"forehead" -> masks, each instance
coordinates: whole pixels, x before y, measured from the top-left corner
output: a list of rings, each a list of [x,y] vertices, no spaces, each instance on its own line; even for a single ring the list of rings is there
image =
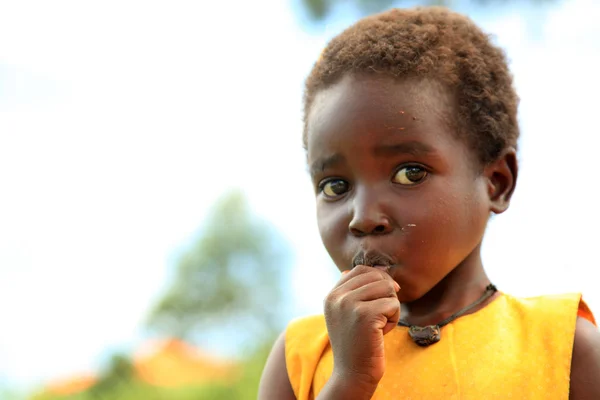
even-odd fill
[[[397,80],[386,76],[353,76],[347,75],[337,83],[319,92],[315,97],[307,121],[307,144],[309,160],[319,154],[352,142],[355,147],[367,149],[375,141],[379,143],[388,141],[393,142],[401,140],[419,141],[438,146],[458,145],[451,121],[456,108],[451,93],[434,80],[416,79]]]

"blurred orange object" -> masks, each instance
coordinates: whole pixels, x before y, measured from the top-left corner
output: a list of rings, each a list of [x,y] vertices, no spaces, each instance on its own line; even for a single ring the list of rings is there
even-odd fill
[[[97,377],[90,375],[82,375],[55,382],[51,384],[46,388],[46,392],[52,394],[62,396],[72,395],[83,391],[89,388],[94,385],[97,381]]]
[[[237,363],[212,356],[204,352],[200,349],[178,339],[168,339],[156,341],[150,341],[141,346],[132,356],[133,366],[138,379],[150,385],[161,387],[175,387],[191,385],[200,385],[213,382],[231,382],[239,376],[240,369]],[[78,376],[56,381],[47,385],[44,391],[46,393],[65,396],[77,394],[88,389],[98,381],[97,377],[90,374]]]
[[[238,377],[238,368],[236,363],[209,355],[194,346],[177,339],[166,340],[146,343],[133,357],[133,363],[138,377],[149,384],[162,387],[171,387],[202,384],[218,381],[230,381]]]

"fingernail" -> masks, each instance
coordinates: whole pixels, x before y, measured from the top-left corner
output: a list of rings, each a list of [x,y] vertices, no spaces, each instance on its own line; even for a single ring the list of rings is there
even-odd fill
[[[396,290],[397,293],[401,288],[398,283],[394,281],[394,285]]]
[[[343,275],[344,275],[350,272],[349,270],[345,270],[340,273]]]

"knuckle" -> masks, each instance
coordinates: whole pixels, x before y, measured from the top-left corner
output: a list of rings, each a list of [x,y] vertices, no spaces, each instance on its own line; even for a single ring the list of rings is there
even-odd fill
[[[335,293],[334,292],[330,292],[325,298],[323,302],[324,304],[324,308],[327,310],[331,310],[335,304],[337,300],[337,297]]]
[[[369,315],[369,311],[367,307],[362,304],[358,304],[354,306],[353,311],[353,316],[356,321],[361,321],[365,320],[368,316]]]
[[[389,297],[385,299],[385,301],[386,305],[390,306],[394,306],[398,303],[399,304],[397,299]]]
[[[360,274],[367,273],[372,270],[374,269],[372,268],[367,266],[361,265],[359,265],[353,268]]]
[[[373,274],[376,275],[378,280],[382,280],[386,281],[391,280],[391,276],[386,272],[378,269],[373,268]]]
[[[394,286],[390,281],[387,286],[387,296],[390,297],[397,297],[396,291]]]
[[[339,297],[336,302],[339,308],[342,309],[346,310],[347,309],[352,308],[352,304],[353,302],[349,295],[345,295]]]
[[[377,271],[382,277],[387,278],[391,278],[390,274],[389,273],[389,268],[388,270],[376,269]]]
[[[389,307],[392,309],[400,309],[400,303],[397,298],[395,298],[389,297],[391,298],[387,298],[388,306]]]

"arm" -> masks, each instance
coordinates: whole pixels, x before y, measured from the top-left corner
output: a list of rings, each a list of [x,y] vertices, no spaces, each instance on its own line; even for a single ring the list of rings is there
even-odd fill
[[[571,370],[570,400],[589,400],[600,399],[600,331],[590,322],[582,318],[578,318],[576,324]]]
[[[334,357],[334,366],[332,375],[317,397],[317,400],[335,400],[339,399],[370,400],[383,375],[385,368],[383,337],[396,326],[400,316],[400,303],[396,294],[400,288],[387,272],[366,265],[357,265],[340,280],[326,298],[324,306],[327,330]],[[285,334],[281,334],[275,344],[264,369],[259,389],[259,400],[296,400],[288,375],[285,357]]]
[[[258,400],[296,400],[288,375],[285,357],[285,331],[278,338],[275,343],[264,368],[259,388]],[[377,385],[360,385],[357,380],[350,377],[339,376],[334,373],[317,397],[317,400],[358,399],[370,399]]]
[[[285,356],[285,330],[277,339],[267,360],[261,379],[258,396],[258,400],[296,400],[288,375],[287,370]]]
[[[347,399],[360,400],[367,400],[371,399],[377,387],[377,384],[360,384],[357,380],[350,377],[339,376],[334,373],[328,381],[319,394],[316,400],[343,400]]]

